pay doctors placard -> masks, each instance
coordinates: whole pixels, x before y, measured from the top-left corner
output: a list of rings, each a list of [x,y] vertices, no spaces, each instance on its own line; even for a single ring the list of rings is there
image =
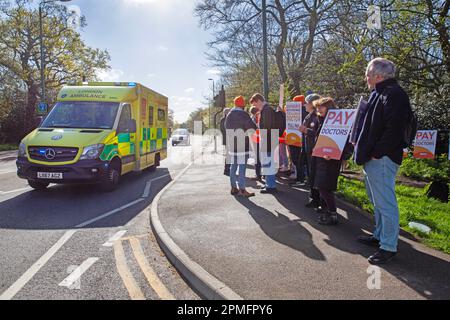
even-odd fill
[[[414,149],[413,154],[414,158],[423,159],[427,158],[432,160],[435,156],[435,153],[437,137],[437,130],[420,130],[416,132],[416,137],[414,143]]]
[[[347,141],[347,139],[356,116],[356,109],[332,110],[334,109],[328,111],[328,113],[323,125],[318,139],[312,155],[318,157],[322,157],[329,156],[331,159],[340,160],[342,155],[343,150]]]
[[[291,146],[302,147],[302,135],[299,129],[303,121],[302,116],[302,103],[298,102],[288,102],[286,105],[286,144]]]

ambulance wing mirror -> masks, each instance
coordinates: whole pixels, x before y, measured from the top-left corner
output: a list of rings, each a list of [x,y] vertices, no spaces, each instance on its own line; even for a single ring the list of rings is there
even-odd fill
[[[41,125],[45,118],[44,116],[37,116],[35,119],[35,126],[38,127]]]
[[[134,119],[130,119],[129,121],[128,128],[130,133],[136,133],[137,129],[136,120]]]

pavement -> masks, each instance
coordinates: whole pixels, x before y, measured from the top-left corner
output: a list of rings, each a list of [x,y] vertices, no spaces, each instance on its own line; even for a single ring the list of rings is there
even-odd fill
[[[279,193],[272,195],[259,194],[260,185],[248,180],[249,191],[257,193],[255,197],[248,199],[230,196],[229,178],[223,175],[223,163],[217,160],[215,164],[193,163],[160,192],[153,202],[151,218],[155,235],[165,254],[189,283],[206,298],[215,299],[360,299],[450,299],[450,256],[426,247],[405,232],[401,232],[398,254],[389,264],[378,267],[368,264],[367,259],[376,249],[356,242],[356,236],[371,232],[373,228],[373,218],[352,206],[339,200],[340,222],[338,226],[322,226],[317,223],[317,212],[304,207],[307,197],[307,190],[290,188],[287,184],[278,184]],[[254,175],[253,169],[248,168],[247,176]]]

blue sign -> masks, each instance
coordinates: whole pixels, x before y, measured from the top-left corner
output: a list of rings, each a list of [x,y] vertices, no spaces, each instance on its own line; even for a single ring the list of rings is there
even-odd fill
[[[48,104],[44,102],[40,102],[38,105],[37,110],[38,114],[43,115],[43,114],[47,114],[48,110]]]

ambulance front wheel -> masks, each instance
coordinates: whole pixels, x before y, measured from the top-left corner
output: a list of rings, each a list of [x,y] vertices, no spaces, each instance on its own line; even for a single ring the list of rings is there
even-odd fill
[[[31,185],[29,186],[36,190],[40,190],[40,191],[44,190],[48,187],[49,183],[37,181],[35,180],[28,180],[28,184]]]
[[[120,162],[118,161],[112,161],[105,175],[105,177],[102,183],[101,184],[101,189],[106,192],[110,192],[115,190],[118,186],[120,181]]]

